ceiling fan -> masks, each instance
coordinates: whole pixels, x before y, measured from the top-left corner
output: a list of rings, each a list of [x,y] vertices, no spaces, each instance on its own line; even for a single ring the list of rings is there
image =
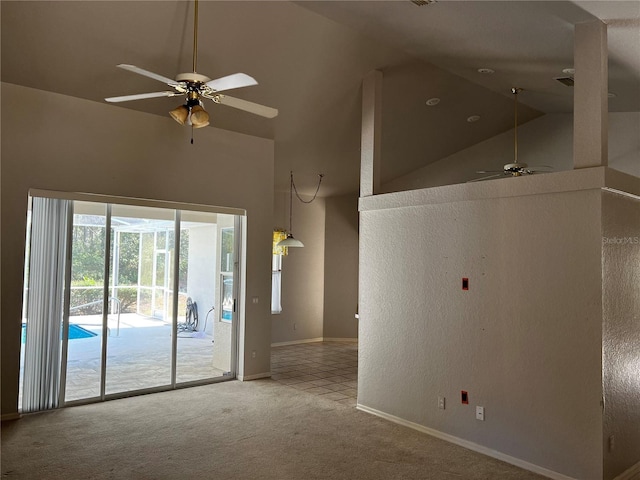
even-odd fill
[[[242,73],[237,73],[212,80],[206,76],[196,73],[197,61],[198,7],[198,0],[194,0],[194,7],[193,72],[178,74],[175,80],[166,77],[129,64],[119,64],[118,67],[156,80],[166,84],[174,90],[120,96],[105,98],[107,102],[114,103],[160,97],[186,96],[186,102],[169,112],[172,118],[181,125],[189,124],[193,128],[200,128],[209,125],[209,115],[204,108],[202,99],[210,99],[215,103],[225,105],[268,118],[274,118],[279,114],[277,109],[225,95],[220,92],[243,87],[257,85],[257,81],[249,75]]]
[[[554,169],[550,166],[543,165],[537,166],[530,166],[523,162],[518,162],[518,142],[517,133],[518,123],[517,119],[518,109],[518,95],[523,89],[514,87],[510,90],[514,97],[514,163],[509,163],[504,165],[502,170],[484,170],[476,171],[477,174],[491,174],[491,175],[467,181],[467,183],[492,179],[504,176],[514,176],[514,177],[539,173],[545,173]]]

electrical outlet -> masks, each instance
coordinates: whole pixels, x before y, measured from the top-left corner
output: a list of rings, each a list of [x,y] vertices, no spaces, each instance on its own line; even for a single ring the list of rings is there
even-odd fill
[[[252,351],[252,358],[256,358],[256,351],[254,351],[256,350]]]
[[[293,330],[295,331],[297,328],[297,324],[295,323],[293,323]]]
[[[481,421],[485,421],[484,407],[482,406],[476,406],[476,419]]]
[[[438,397],[438,408],[444,410],[446,407],[446,402],[445,397]]]

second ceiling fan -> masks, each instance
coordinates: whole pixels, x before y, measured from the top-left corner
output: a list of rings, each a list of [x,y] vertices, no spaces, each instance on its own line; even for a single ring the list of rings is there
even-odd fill
[[[505,164],[502,170],[484,170],[476,171],[477,174],[490,174],[492,175],[470,180],[467,183],[492,179],[505,176],[510,176],[514,177],[539,173],[547,173],[554,169],[546,165],[530,166],[523,162],[518,162],[518,95],[523,89],[514,87],[510,90],[514,97],[514,162]]]
[[[186,102],[169,112],[173,119],[182,125],[190,125],[194,128],[200,128],[209,125],[209,115],[204,108],[202,99],[208,99],[216,103],[225,105],[268,118],[274,118],[279,114],[277,109],[225,95],[220,92],[243,87],[257,85],[257,81],[252,77],[244,73],[237,73],[212,80],[206,76],[197,73],[198,0],[194,0],[194,9],[193,67],[193,72],[178,74],[175,80],[169,78],[129,64],[119,64],[118,67],[159,81],[169,86],[174,90],[120,96],[104,98],[107,102],[114,103],[161,97],[186,96]]]

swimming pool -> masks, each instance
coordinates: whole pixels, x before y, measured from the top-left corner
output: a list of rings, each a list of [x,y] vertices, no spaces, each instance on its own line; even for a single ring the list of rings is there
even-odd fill
[[[86,329],[78,325],[70,324],[69,327],[69,340],[88,338],[92,337],[97,336],[97,334]],[[22,332],[21,339],[22,343],[25,343],[26,335],[26,324],[22,323]]]

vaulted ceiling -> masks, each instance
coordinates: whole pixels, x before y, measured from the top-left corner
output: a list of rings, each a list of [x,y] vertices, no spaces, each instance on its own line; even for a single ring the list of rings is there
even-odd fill
[[[384,71],[384,95],[383,180],[390,180],[513,127],[512,86],[522,87],[520,117],[523,122],[549,112],[571,112],[572,90],[553,79],[573,64],[573,25],[599,18],[609,24],[610,70],[611,111],[640,111],[640,1],[443,1],[419,7],[408,1],[324,1],[308,2],[252,1],[199,1],[198,72],[214,78],[242,71],[255,77],[260,85],[231,92],[232,96],[279,108],[279,117],[270,120],[221,105],[206,104],[213,126],[276,140],[276,190],[287,190],[289,169],[295,171],[302,190],[312,190],[318,173],[324,173],[323,196],[357,191],[359,178],[361,94],[361,78],[374,68]],[[2,81],[99,102],[110,96],[165,90],[159,82],[116,68],[116,64],[129,63],[171,78],[192,68],[193,3],[185,1],[1,1]],[[181,102],[175,98],[159,98],[112,105],[164,116]],[[438,107],[427,107],[426,100],[440,98]],[[472,124],[465,120],[474,114],[481,120]],[[493,74],[478,73],[479,68],[493,69]]]

